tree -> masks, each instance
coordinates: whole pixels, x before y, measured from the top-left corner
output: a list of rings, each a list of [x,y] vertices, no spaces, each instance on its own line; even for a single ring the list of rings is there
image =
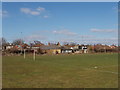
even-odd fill
[[[41,42],[36,40],[35,42],[34,40],[35,45],[42,44]]]
[[[30,46],[31,49],[34,45],[34,43],[31,43],[29,44]]]
[[[63,45],[69,45],[69,42],[63,42]]]
[[[60,46],[60,43],[58,41],[57,46]]]
[[[69,45],[74,46],[78,44],[74,42],[73,43],[72,41]]]
[[[73,42],[64,42],[63,45],[67,45],[74,46],[78,44],[74,42]]]
[[[6,39],[2,37],[2,41],[1,44],[2,46],[6,46],[8,43]]]
[[[13,41],[14,46],[15,45],[19,45],[24,44],[24,41],[21,39],[17,39]]]

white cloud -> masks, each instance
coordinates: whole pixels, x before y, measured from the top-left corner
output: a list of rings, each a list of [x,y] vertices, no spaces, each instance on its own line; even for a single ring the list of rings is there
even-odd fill
[[[45,40],[47,38],[44,36],[35,34],[33,35],[32,35],[25,37],[25,41],[29,41],[38,40]]]
[[[40,15],[40,12],[31,10],[30,8],[21,8],[20,11],[26,14],[35,15]]]
[[[118,38],[116,37],[105,38],[101,37],[101,38],[96,37],[92,37],[92,35],[90,38],[89,34],[87,39],[87,35],[82,35],[86,37],[84,38],[80,37],[82,38],[78,37],[80,38],[76,37],[65,37],[67,38],[63,37],[60,39],[58,40],[61,42],[73,42],[81,44],[110,44],[108,45],[112,44],[116,44],[117,46],[118,42]]]
[[[34,11],[33,12],[32,10],[31,15],[40,15],[40,12]]]
[[[68,30],[54,30],[53,33],[56,34],[60,34],[72,36],[77,35],[77,33],[72,32]]]
[[[88,38],[95,37],[93,35],[80,35],[81,38]]]
[[[20,10],[22,13],[36,16],[40,16],[39,15],[44,18],[48,18],[49,16],[45,14],[47,13],[46,9],[42,7],[39,7],[35,9],[25,8],[20,8]]]
[[[42,11],[40,12],[45,11],[45,8],[41,7],[39,7],[35,10]]]
[[[1,9],[0,14],[0,16],[5,17],[9,16],[8,15],[8,11],[4,10],[2,11]]]
[[[96,28],[90,30],[93,32],[104,32],[108,33],[113,32],[118,32],[116,30],[112,29],[94,29]]]
[[[97,43],[104,44],[118,44],[118,38],[99,38],[95,37],[97,38],[87,38],[82,40],[81,43],[94,44],[99,44]],[[80,41],[79,39],[78,41]]]
[[[76,43],[76,40],[71,38],[63,38],[65,39],[60,39],[60,41],[57,41],[63,43],[68,42],[69,43],[73,42]]]
[[[20,9],[21,11],[22,12],[26,14],[28,14],[32,11],[28,8],[22,8]]]
[[[50,17],[46,15],[42,17],[47,18]]]

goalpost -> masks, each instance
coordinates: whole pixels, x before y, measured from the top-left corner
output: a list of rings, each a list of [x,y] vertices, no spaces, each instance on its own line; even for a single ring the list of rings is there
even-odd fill
[[[36,56],[36,50],[34,48],[33,55],[33,59],[35,62]],[[24,60],[26,57],[26,52],[25,54],[26,50],[24,48]]]
[[[25,48],[24,51],[24,60],[26,57],[25,52]]]
[[[36,58],[36,50],[34,48],[33,57],[34,62]]]

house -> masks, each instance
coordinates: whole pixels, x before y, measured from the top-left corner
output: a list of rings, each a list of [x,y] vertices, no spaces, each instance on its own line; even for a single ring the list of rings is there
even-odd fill
[[[96,52],[116,52],[117,50],[118,49],[114,47],[116,46],[112,46],[108,45],[110,46],[106,45],[98,44],[93,46],[95,47],[94,50]]]
[[[79,47],[76,45],[72,46],[74,45],[63,45],[65,46],[61,47],[62,53],[79,53]]]
[[[68,46],[64,45],[66,46],[62,46],[61,49],[61,53],[73,53],[73,47],[71,47],[67,45]]]
[[[88,50],[87,46],[81,45],[64,45],[62,49],[62,53],[87,53],[88,51]]]
[[[40,46],[44,46],[44,44],[36,44],[31,47],[28,47],[34,50],[40,49]]]
[[[20,46],[24,49],[29,49],[31,47],[27,44],[24,44]]]
[[[6,50],[11,49],[15,46],[12,45],[8,45],[7,47],[6,45]]]
[[[5,51],[3,50],[8,50],[14,48],[14,45],[12,44],[7,44],[9,45],[2,46],[2,50]]]
[[[66,48],[62,48],[61,51],[61,53],[73,53],[73,49]]]
[[[88,53],[87,46],[82,46],[82,53]]]
[[[113,45],[109,45],[109,47],[112,49],[114,49],[118,46]]]
[[[44,46],[40,46],[40,51],[41,49],[42,53],[53,54],[60,54],[61,52],[61,48],[59,46],[55,45],[42,45]]]

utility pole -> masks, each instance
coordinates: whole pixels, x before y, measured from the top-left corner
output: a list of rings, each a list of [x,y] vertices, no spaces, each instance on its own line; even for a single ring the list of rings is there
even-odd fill
[[[22,53],[22,38],[21,40],[21,55]],[[22,33],[21,31],[21,35],[22,37]]]

